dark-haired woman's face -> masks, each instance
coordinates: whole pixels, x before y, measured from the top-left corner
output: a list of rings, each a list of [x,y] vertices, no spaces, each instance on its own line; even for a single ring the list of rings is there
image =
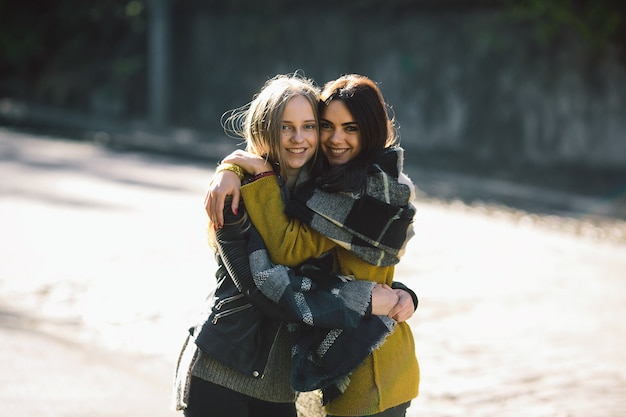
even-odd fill
[[[320,141],[322,150],[331,165],[334,166],[344,164],[351,160],[359,154],[361,150],[361,134],[360,129],[346,105],[341,100],[332,100],[323,110],[320,119]]]

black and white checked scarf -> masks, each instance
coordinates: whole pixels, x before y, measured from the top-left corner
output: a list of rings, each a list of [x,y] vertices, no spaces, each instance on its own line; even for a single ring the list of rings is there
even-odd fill
[[[251,226],[248,244],[250,267],[255,285],[265,296],[289,311],[290,316],[298,319],[287,323],[292,342],[290,383],[293,389],[302,392],[312,391],[318,389],[322,391],[324,404],[336,398],[344,391],[349,382],[349,375],[372,351],[378,347],[393,330],[396,322],[387,316],[366,315],[371,298],[371,292],[375,283],[364,280],[356,280],[330,272],[326,257],[306,263],[295,269],[272,264],[262,239],[255,228]]]
[[[285,212],[291,217],[297,218],[373,265],[386,266],[397,264],[405,250],[406,244],[413,235],[412,225],[415,209],[411,202],[414,197],[414,187],[409,178],[402,173],[403,151],[401,147],[394,147],[386,150],[377,163],[371,166],[368,172],[366,192],[362,195],[344,192],[323,192],[310,183],[304,184],[292,197],[287,204]]]

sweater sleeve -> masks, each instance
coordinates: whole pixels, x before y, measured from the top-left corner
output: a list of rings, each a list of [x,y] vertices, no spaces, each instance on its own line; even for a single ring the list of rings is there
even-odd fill
[[[294,267],[309,258],[315,258],[335,247],[335,243],[310,227],[296,219],[289,218],[284,211],[285,206],[276,177],[269,176],[242,186],[240,191],[252,222],[262,237],[264,241],[273,263]]]
[[[257,308],[265,315],[275,319],[301,322],[323,328],[352,328],[359,325],[364,316],[371,316],[371,294],[374,283],[367,281],[345,281],[331,270],[332,260],[327,257],[303,264],[296,269],[270,264],[265,247],[255,228],[251,225],[249,217],[244,215],[246,209],[242,203],[238,215],[232,214],[229,208],[224,210],[224,227],[216,230],[216,241],[221,263],[238,290]],[[310,285],[301,285],[302,281],[310,279]],[[249,256],[250,251],[255,255]]]

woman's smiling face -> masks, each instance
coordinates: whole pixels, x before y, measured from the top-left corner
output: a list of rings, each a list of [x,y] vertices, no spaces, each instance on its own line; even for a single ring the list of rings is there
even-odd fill
[[[290,99],[286,106],[284,111],[281,129],[281,147],[282,157],[286,164],[287,171],[295,172],[301,168],[314,156],[318,143],[318,132],[314,110],[309,102],[305,97],[300,95]]]
[[[323,152],[327,158],[331,166],[341,165],[346,163],[358,155],[361,150],[361,135],[360,130],[352,115],[344,103],[339,100],[332,100],[323,110],[320,119],[320,141]]]

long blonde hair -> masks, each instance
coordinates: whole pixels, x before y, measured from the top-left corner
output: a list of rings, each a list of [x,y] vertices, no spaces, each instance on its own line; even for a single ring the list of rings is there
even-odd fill
[[[286,166],[281,155],[281,145],[280,141],[283,116],[285,108],[290,99],[297,96],[302,96],[308,100],[313,110],[316,124],[318,126],[318,119],[319,89],[312,80],[305,77],[299,71],[291,74],[279,74],[268,80],[254,97],[251,102],[239,108],[229,111],[222,116],[222,126],[228,135],[246,139],[246,150],[256,155],[264,157],[271,163],[278,166],[280,171]],[[279,171],[279,175],[285,176],[285,172]]]
[[[318,119],[319,89],[312,80],[305,77],[299,72],[291,74],[279,74],[268,80],[250,103],[225,113],[222,117],[222,125],[227,135],[237,138],[243,138],[246,142],[246,150],[256,155],[264,157],[269,161],[282,177],[286,178],[285,166],[281,152],[281,131],[284,111],[290,99],[297,96],[302,96],[308,100],[314,113],[316,126],[319,126]],[[209,221],[208,238],[210,246],[216,247],[215,229]],[[245,222],[246,213],[240,221]],[[316,150],[314,158],[318,155]]]

